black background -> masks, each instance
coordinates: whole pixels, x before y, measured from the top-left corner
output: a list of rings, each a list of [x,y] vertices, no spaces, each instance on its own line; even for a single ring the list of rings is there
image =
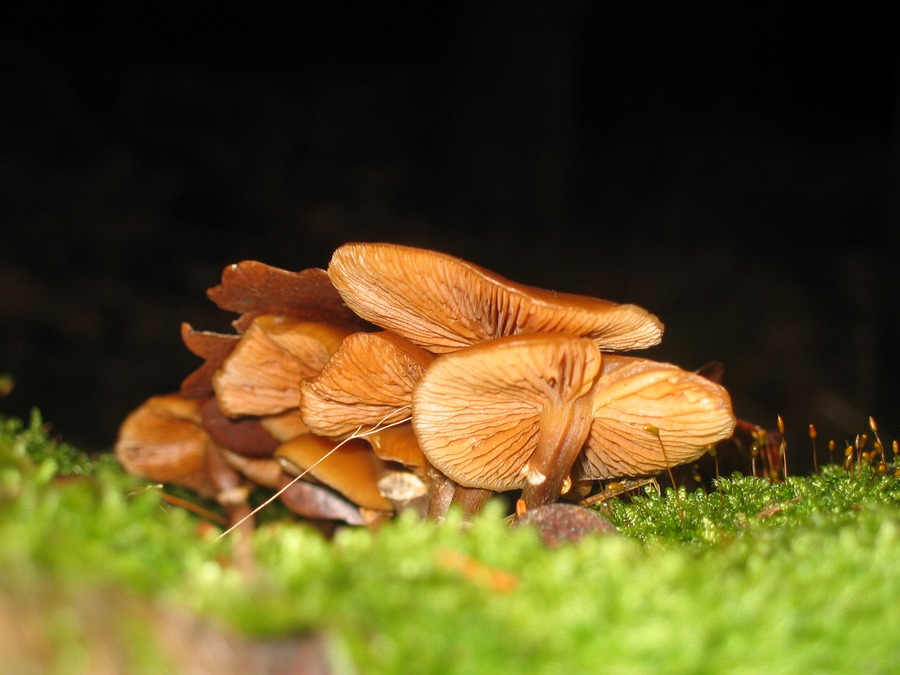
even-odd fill
[[[231,319],[204,297],[228,263],[251,258],[290,269],[326,266],[332,249],[347,240],[384,240],[426,246],[456,254],[524,283],[640,304],[661,317],[667,326],[663,344],[645,354],[693,369],[713,359],[723,361],[738,416],[771,427],[781,413],[793,446],[808,447],[807,424],[816,423],[821,439],[852,440],[874,414],[886,438],[898,436],[898,222],[899,210],[897,15],[891,5],[877,13],[855,3],[727,2],[698,3],[466,2],[444,4],[315,2],[265,6],[221,3],[35,4],[0,23],[0,219],[0,371],[13,374],[17,388],[0,402],[0,412],[23,415],[36,405],[65,439],[96,451],[110,448],[123,415],[150,395],[173,390],[199,362],[179,341],[182,320],[200,329],[226,330]]]

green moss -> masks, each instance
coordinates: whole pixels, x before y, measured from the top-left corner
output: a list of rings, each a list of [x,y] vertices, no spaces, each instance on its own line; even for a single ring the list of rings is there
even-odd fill
[[[224,633],[250,636],[251,644],[304,632],[326,636],[329,658],[338,670],[369,673],[425,672],[595,672],[599,669],[632,672],[815,672],[890,671],[900,660],[900,643],[893,639],[895,600],[900,594],[900,480],[862,466],[849,473],[831,465],[817,475],[778,483],[737,475],[719,480],[716,492],[645,494],[609,505],[623,536],[600,536],[548,551],[531,530],[509,530],[499,510],[491,507],[466,527],[455,513],[441,526],[403,517],[375,532],[348,528],[329,541],[313,530],[288,521],[269,521],[251,538],[255,568],[251,575],[239,571],[233,555],[238,538],[216,539],[199,518],[172,505],[106,460],[92,460],[47,437],[37,415],[30,424],[0,419],[0,567],[4,626],[42,626],[24,651],[0,637],[0,672],[100,672],[98,661],[115,662],[114,672],[179,672],[187,657],[172,647],[171,612],[187,612]]]

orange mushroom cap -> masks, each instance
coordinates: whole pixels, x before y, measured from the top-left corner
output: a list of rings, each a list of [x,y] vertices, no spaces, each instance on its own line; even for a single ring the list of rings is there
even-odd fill
[[[415,469],[423,469],[427,467],[428,462],[418,442],[410,422],[389,426],[368,432],[364,437],[378,457],[384,460],[396,462]]]
[[[538,334],[502,338],[439,357],[426,370],[414,391],[412,420],[415,433],[426,456],[437,469],[462,486],[501,491],[525,487],[523,497],[530,507],[556,499],[586,438],[591,420],[592,390],[600,372],[601,354],[592,340],[557,334]]]
[[[327,273],[346,304],[357,314],[368,321],[393,332],[434,353],[447,353],[484,341],[504,336],[548,332],[564,333],[591,338],[601,350],[625,350],[649,347],[661,341],[663,326],[659,319],[640,307],[584,296],[549,291],[520,284],[458,258],[429,250],[382,243],[349,243],[334,251]]]
[[[278,316],[263,315],[255,318],[239,342],[213,377],[213,384],[220,409],[229,416],[277,414],[298,406],[300,381],[315,375],[322,369],[347,333],[342,329],[327,324],[302,322]]]
[[[347,441],[335,450],[336,442],[308,433],[286,442],[277,450],[276,455],[286,472],[295,475],[308,471],[309,475],[341,493],[361,507],[389,512],[394,507],[378,490],[378,460],[366,444],[358,440]]]
[[[212,378],[225,359],[239,343],[240,336],[206,331],[196,331],[185,321],[181,326],[181,333],[183,341],[189,350],[196,355],[204,359],[204,363],[183,380],[180,390],[181,395],[186,398],[199,399],[205,399],[213,394]]]
[[[205,496],[213,496],[217,491],[207,467],[207,453],[212,441],[202,426],[199,401],[186,399],[176,393],[151,397],[126,417],[120,428],[114,450],[116,456],[127,472],[161,483],[181,485],[192,489]]]
[[[715,443],[732,435],[735,424],[729,394],[725,388],[699,374],[686,371],[672,364],[619,355],[605,355],[601,375],[596,387],[593,402],[593,420],[584,451],[577,464],[577,473],[583,478],[596,479],[654,474],[671,467],[698,459]]]
[[[413,388],[427,365],[435,358],[429,353],[397,335],[384,332],[371,333],[356,333],[347,337],[318,375],[304,381],[301,385],[300,409],[304,421],[313,433],[334,438],[346,437],[362,428],[367,429],[408,417]]]
[[[309,429],[302,420],[300,413],[298,409],[292,409],[279,414],[263,416],[259,418],[261,426],[269,432],[270,434],[281,442],[283,442],[300,435],[310,433]]]
[[[208,289],[207,294],[220,308],[242,314],[233,324],[243,333],[256,317],[262,315],[278,315],[302,321],[325,323],[341,326],[349,331],[371,328],[346,307],[332,285],[325,270],[312,268],[297,272],[291,272],[259,262],[249,260],[227,266],[223,271],[221,284]]]

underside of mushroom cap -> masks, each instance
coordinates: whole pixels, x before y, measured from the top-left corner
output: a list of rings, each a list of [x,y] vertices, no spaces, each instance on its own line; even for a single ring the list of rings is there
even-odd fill
[[[277,414],[298,406],[300,381],[315,375],[323,368],[346,334],[344,330],[325,324],[298,321],[278,316],[263,315],[255,318],[238,344],[223,362],[213,378],[213,385],[220,408],[228,416]]]
[[[186,486],[205,496],[212,496],[215,491],[206,463],[208,449],[212,442],[202,425],[199,401],[186,399],[176,393],[151,397],[127,416],[120,428],[115,448],[115,455],[127,472],[155,481]]]
[[[352,433],[395,422],[408,416],[413,389],[425,368],[433,359],[433,355],[397,335],[384,332],[356,333],[347,337],[319,374],[301,383],[300,409],[305,423],[316,434],[333,438],[343,438]]]
[[[312,267],[295,273],[256,261],[249,260],[227,266],[223,271],[221,284],[210,288],[206,293],[220,308],[242,314],[233,324],[242,333],[256,317],[262,315],[278,315],[301,321],[327,323],[340,326],[350,331],[370,328],[346,307],[332,285],[325,270]]]
[[[625,350],[649,347],[661,341],[663,323],[641,307],[584,296],[549,291],[520,284],[458,258],[428,250],[391,244],[350,243],[335,250],[327,272],[344,301],[355,313],[368,321],[400,335],[433,353],[447,353],[484,341],[509,335],[556,332],[591,338],[601,350]]]
[[[729,394],[723,387],[696,373],[686,371],[672,364],[621,355],[604,355],[602,372],[594,393],[594,417],[585,449],[576,464],[577,474],[581,478],[596,479],[648,475],[661,472],[674,466],[697,460],[715,443],[731,436],[735,425]]]
[[[534,457],[549,419],[559,420],[589,398],[600,369],[601,355],[591,340],[556,334],[541,334],[502,338],[439,357],[428,367],[413,394],[413,426],[423,451],[433,465],[451,479],[464,486],[500,491],[520,488],[536,480],[532,466],[537,462],[542,468],[538,482],[546,478],[549,463],[559,475],[559,483],[567,475],[587,433],[586,423],[580,438],[566,439],[573,445],[563,454],[576,453],[564,459]],[[553,424],[563,436],[570,433],[565,423]]]
[[[378,460],[366,444],[358,440],[350,440],[339,444],[311,434],[288,440],[275,453],[287,473],[297,475],[308,472],[311,476],[346,496],[359,506],[377,510],[390,511],[394,506],[378,491],[377,482],[379,477]]]

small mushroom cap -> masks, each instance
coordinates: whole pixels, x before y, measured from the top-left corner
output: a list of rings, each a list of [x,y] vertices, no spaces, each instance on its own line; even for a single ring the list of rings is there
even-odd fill
[[[314,478],[343,494],[360,507],[388,511],[392,510],[392,505],[378,490],[377,482],[379,477],[378,460],[367,445],[359,440],[346,441],[335,450],[336,442],[317,436],[310,434],[286,441],[275,454],[288,474],[298,475],[306,471]]]
[[[221,447],[248,457],[271,457],[281,443],[260,423],[260,418],[254,417],[229,418],[222,413],[215,397],[211,397],[201,403],[200,410],[204,429],[215,443]]]
[[[319,374],[302,382],[300,408],[303,419],[313,433],[333,438],[346,437],[361,428],[367,429],[408,417],[413,388],[433,356],[405,339],[391,333],[379,332],[375,333],[356,333],[347,337]]]
[[[189,350],[194,354],[204,359],[204,363],[181,382],[180,394],[186,398],[203,399],[213,395],[212,379],[214,374],[221,366],[225,359],[237,345],[240,339],[239,335],[230,335],[206,331],[196,331],[186,322],[181,324],[181,333],[183,341]]]
[[[150,398],[128,415],[121,425],[114,451],[117,458],[127,472],[150,480],[168,484],[178,484],[195,490],[205,496],[212,496],[216,491],[207,468],[207,454],[211,441],[203,427],[199,407],[199,401],[186,399],[177,394],[169,394]]]
[[[358,507],[329,488],[303,481],[293,481],[287,474],[282,473],[277,487],[281,490],[280,499],[290,510],[306,518],[328,520],[340,520],[352,525],[364,525],[365,521]]]
[[[383,460],[396,462],[412,468],[423,469],[427,466],[428,462],[418,442],[410,422],[388,426],[366,433],[365,438],[377,456]]]
[[[590,337],[601,350],[625,350],[649,347],[661,341],[663,325],[658,318],[638,306],[577,295],[554,292],[519,284],[461,259],[433,251],[391,244],[350,243],[339,247],[334,253],[327,272],[344,301],[354,312],[368,321],[397,334],[434,353],[447,353],[484,341],[508,335],[553,332]]]
[[[593,406],[594,417],[585,449],[577,464],[577,473],[584,478],[597,479],[654,474],[671,467],[698,459],[715,443],[732,435],[735,424],[729,394],[722,386],[696,373],[686,371],[672,364],[619,355],[605,355],[601,375],[595,390]]]
[[[304,434],[310,433],[309,429],[303,421],[298,409],[292,409],[279,414],[264,416],[259,418],[261,424],[270,434],[281,442],[283,442]]]
[[[265,315],[255,318],[240,341],[213,377],[214,389],[222,412],[231,417],[277,414],[298,406],[300,381],[315,375],[323,368],[346,334],[342,329],[326,324],[297,321],[277,316]]]
[[[601,356],[592,340],[557,334],[542,334],[502,338],[439,357],[427,368],[413,395],[413,427],[425,455],[438,470],[462,486],[501,491],[519,488],[534,477],[529,473],[537,454],[542,427],[551,426],[561,437],[568,434],[569,411],[587,401],[600,370]],[[571,455],[568,466],[553,468],[567,475],[575,458]],[[579,451],[584,439],[575,439],[575,452]],[[587,431],[589,416],[584,425],[584,435]]]
[[[250,457],[224,448],[222,452],[225,463],[258,485],[273,489],[278,487],[282,471],[281,464],[273,457],[264,458],[258,457]]]
[[[350,331],[370,328],[346,307],[331,283],[326,272],[322,269],[312,268],[297,272],[291,272],[254,261],[244,261],[226,267],[223,271],[221,284],[207,290],[207,296],[221,308],[242,314],[233,324],[243,333],[256,317],[262,315],[277,315],[301,321],[324,323],[341,326]]]

